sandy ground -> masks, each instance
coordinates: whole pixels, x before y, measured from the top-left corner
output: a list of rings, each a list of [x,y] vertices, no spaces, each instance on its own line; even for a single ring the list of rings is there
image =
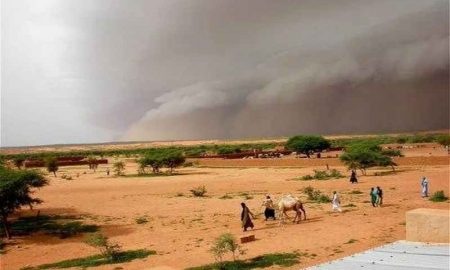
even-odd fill
[[[328,162],[335,159],[307,160],[303,159],[245,160],[215,160],[217,167],[179,168],[180,175],[152,177],[107,177],[105,171],[108,165],[103,165],[94,173],[83,166],[60,168],[59,177],[64,173],[75,177],[70,181],[50,176],[51,184],[35,193],[45,201],[32,213],[22,210],[21,215],[35,214],[38,209],[43,214],[59,214],[82,215],[85,222],[100,225],[103,233],[122,245],[125,250],[143,248],[156,250],[157,254],[145,259],[119,265],[124,269],[139,270],[155,267],[169,267],[177,269],[214,262],[213,258],[208,251],[214,238],[223,233],[230,232],[237,236],[242,236],[239,219],[241,202],[245,200],[240,193],[245,192],[254,197],[245,201],[254,213],[262,213],[261,202],[265,194],[270,194],[277,200],[284,194],[291,193],[303,199],[307,213],[307,220],[297,224],[289,223],[280,227],[277,222],[263,220],[262,215],[254,221],[256,226],[253,232],[258,240],[242,245],[248,252],[241,258],[248,258],[263,254],[277,252],[305,252],[309,255],[300,258],[300,264],[286,269],[297,269],[346,256],[353,253],[405,238],[405,211],[421,207],[449,209],[449,203],[434,203],[420,197],[420,177],[425,175],[429,178],[431,191],[442,190],[449,194],[449,158],[443,154],[433,153],[440,149],[424,148],[411,150],[415,154],[399,160],[398,173],[374,177],[374,170],[369,171],[369,176],[360,176],[358,185],[348,183],[348,177],[336,180],[318,181],[298,181],[293,178],[312,173],[313,169],[324,169],[324,162],[348,176],[348,171],[338,161]],[[0,257],[2,270],[12,270],[31,265],[36,265],[96,254],[96,250],[83,243],[84,236],[62,239],[37,233],[30,236],[16,237],[6,246],[6,253]],[[329,195],[335,190],[341,194],[342,206],[353,204],[357,207],[344,207],[344,213],[331,213],[331,204],[319,204],[307,201],[301,190],[307,186],[312,186]],[[383,208],[374,208],[370,205],[368,193],[372,186],[382,186],[385,195]],[[205,185],[208,191],[206,198],[193,198],[188,190],[199,185]],[[131,160],[127,160],[127,174],[136,174],[136,164]],[[136,225],[135,219],[146,215],[150,222]],[[296,164],[276,167],[277,162],[292,162]],[[94,269],[113,269],[116,265],[106,265]],[[360,195],[348,194],[354,190],[363,191]],[[219,199],[226,194],[232,195],[233,199]],[[235,164],[240,162],[254,162],[254,164]],[[353,243],[345,244],[351,239],[357,240]]]

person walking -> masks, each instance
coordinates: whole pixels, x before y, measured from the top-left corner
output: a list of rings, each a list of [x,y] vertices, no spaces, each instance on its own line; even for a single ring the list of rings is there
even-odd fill
[[[332,211],[335,212],[336,210],[340,212],[342,212],[342,210],[340,206],[340,199],[338,194],[335,190],[333,193],[332,204]]]
[[[383,204],[383,193],[382,189],[378,186],[377,187],[377,205],[380,206]]]
[[[421,184],[422,188],[422,197],[428,197],[429,182],[427,178],[425,176],[423,177],[422,178]]]
[[[264,216],[265,214],[265,221],[266,221],[270,218],[272,218],[274,220],[276,219],[275,214],[275,209],[274,204],[270,196],[268,194],[263,202],[263,206],[265,207]]]
[[[377,206],[377,201],[378,197],[377,190],[372,187],[370,193],[372,206],[375,207]]]
[[[352,170],[350,178],[350,182],[353,184],[358,182],[356,175],[356,171],[354,170]]]
[[[246,205],[245,203],[241,203],[242,209],[241,216],[241,220],[244,233],[246,230],[247,232],[247,228],[249,228],[253,229],[254,227],[254,225],[251,219],[251,217],[254,218],[254,215]]]

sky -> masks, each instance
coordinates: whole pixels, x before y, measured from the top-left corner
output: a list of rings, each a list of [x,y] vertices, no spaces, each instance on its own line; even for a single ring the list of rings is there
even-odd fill
[[[111,141],[246,138],[285,136],[297,134],[338,134],[413,131],[449,128],[449,2],[445,0],[338,0],[145,0],[1,0],[1,146],[107,142]]]

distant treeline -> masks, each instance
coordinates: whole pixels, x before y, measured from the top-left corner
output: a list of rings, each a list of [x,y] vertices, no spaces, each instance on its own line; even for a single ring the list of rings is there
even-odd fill
[[[245,151],[250,151],[254,149],[259,150],[265,150],[274,149],[277,147],[284,146],[284,143],[270,142],[266,143],[224,144],[209,144],[190,146],[179,146],[144,148],[126,149],[109,149],[87,150],[63,151],[33,153],[11,154],[3,155],[3,159],[44,159],[50,157],[91,156],[107,157],[114,156],[134,157],[141,156],[147,153],[152,152],[178,151],[183,153],[185,157],[190,157],[194,158],[206,155],[220,155],[238,153]],[[358,137],[348,138],[330,139],[331,148],[344,148],[354,143],[365,142],[372,142],[378,144],[385,144],[396,143],[400,144],[409,143],[426,143],[435,142],[445,145],[449,145],[450,136],[447,134],[422,134],[418,135],[386,135],[370,137]]]

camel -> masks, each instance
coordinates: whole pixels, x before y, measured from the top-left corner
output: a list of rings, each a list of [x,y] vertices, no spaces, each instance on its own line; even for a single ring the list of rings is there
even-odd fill
[[[280,224],[284,223],[284,218],[286,217],[290,218],[289,217],[286,212],[289,211],[295,211],[296,215],[293,222],[295,223],[295,222],[299,223],[301,219],[302,211],[304,216],[304,220],[306,220],[306,213],[303,206],[302,202],[297,198],[289,194],[290,195],[283,196],[279,202],[278,204],[279,210],[279,212]]]

